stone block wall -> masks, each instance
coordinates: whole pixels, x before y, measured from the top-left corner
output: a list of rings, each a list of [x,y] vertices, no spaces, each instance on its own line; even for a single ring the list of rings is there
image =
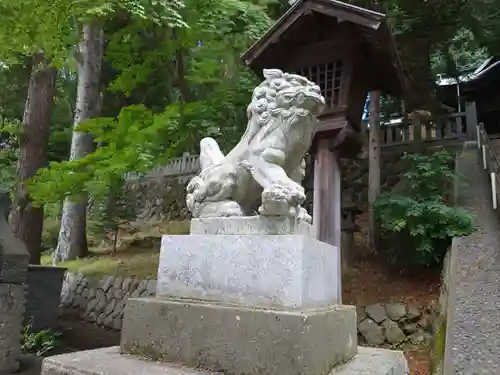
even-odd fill
[[[360,345],[391,348],[398,347],[403,344],[407,343],[415,345],[429,344],[431,339],[432,322],[434,317],[434,306],[429,306],[426,310],[422,311],[412,304],[400,303],[378,303],[363,307],[357,307],[358,331],[358,340]]]
[[[451,262],[451,254],[453,249],[456,248],[456,238],[452,242],[452,248],[447,253],[444,260],[441,278],[440,296],[436,308],[436,315],[432,325],[432,340],[430,353],[431,357],[431,375],[443,375],[443,371],[446,342],[447,318],[448,314],[450,278],[452,265]]]
[[[79,274],[67,272],[65,277],[61,294],[61,305],[65,307],[73,309],[77,311],[82,319],[113,329],[120,330],[125,306],[126,302],[129,297],[141,297],[154,296],[156,291],[156,280],[140,280],[111,276],[106,276],[98,280],[92,279]]]
[[[111,276],[104,276],[99,280],[94,280],[82,275],[67,272],[65,278],[61,296],[61,303],[63,307],[76,310],[82,319],[111,329],[120,330],[126,301],[130,297],[139,297],[154,296],[156,289],[156,280],[140,280]],[[428,311],[420,311],[414,306],[403,303],[381,303],[358,308],[358,336],[360,345],[371,346],[394,347],[407,342],[415,344],[425,343],[429,342],[432,314]]]

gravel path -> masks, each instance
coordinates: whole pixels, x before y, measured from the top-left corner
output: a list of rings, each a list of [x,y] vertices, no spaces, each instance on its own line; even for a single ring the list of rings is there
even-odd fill
[[[445,375],[451,374],[472,375],[487,374],[491,375],[500,374],[500,212],[500,208],[495,212],[491,205],[491,194],[489,178],[483,170],[476,150],[470,150],[470,156],[461,158],[459,168],[468,183],[460,188],[460,203],[476,216],[479,229],[469,237],[459,239],[456,247],[454,268],[452,272],[450,290],[450,312],[448,317],[449,327],[447,338],[446,368],[450,370]]]

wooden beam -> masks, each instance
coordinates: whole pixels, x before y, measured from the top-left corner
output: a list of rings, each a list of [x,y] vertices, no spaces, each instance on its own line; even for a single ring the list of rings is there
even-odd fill
[[[294,23],[306,14],[303,9],[298,9],[294,12],[284,16],[281,20],[277,21],[274,27],[269,30],[265,35],[245,52],[242,56],[242,58],[246,65],[251,65],[257,57],[259,57],[271,44],[276,43],[281,35]]]
[[[325,242],[336,247],[335,280],[331,280],[336,291],[337,303],[341,305],[342,292],[341,277],[342,279],[341,264],[341,222],[342,218],[341,213],[341,178],[338,157],[335,152],[331,150],[331,139],[323,139],[318,141],[318,145],[315,155],[314,175],[313,222],[318,240]]]
[[[345,10],[314,2],[308,2],[306,6],[309,9],[338,19],[338,22],[345,22],[343,21],[351,22],[355,24],[375,30],[379,28],[383,20],[364,16]]]

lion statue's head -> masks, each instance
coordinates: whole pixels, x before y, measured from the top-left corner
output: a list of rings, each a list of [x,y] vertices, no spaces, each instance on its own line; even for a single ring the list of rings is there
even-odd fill
[[[247,117],[255,121],[261,126],[265,125],[274,117],[279,115],[286,117],[291,115],[306,116],[310,115],[317,116],[323,111],[325,105],[325,101],[319,86],[313,82],[302,76],[294,74],[285,73],[278,69],[264,69],[263,73],[265,80],[253,90],[252,100],[247,109]]]

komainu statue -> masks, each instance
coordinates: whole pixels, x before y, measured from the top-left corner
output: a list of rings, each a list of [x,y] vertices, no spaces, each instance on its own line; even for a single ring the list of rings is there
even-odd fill
[[[260,215],[274,216],[281,215],[295,217],[311,223],[311,217],[301,205],[305,199],[304,189],[301,185],[305,170],[304,157],[310,145],[318,115],[323,111],[325,101],[318,85],[299,75],[284,73],[279,69],[263,70],[265,80],[254,89],[251,102],[247,109],[248,122],[246,130],[238,144],[225,156],[214,139],[205,137],[200,143],[200,161],[201,173],[190,181],[187,187],[187,205],[194,217],[252,216],[257,208]]]

